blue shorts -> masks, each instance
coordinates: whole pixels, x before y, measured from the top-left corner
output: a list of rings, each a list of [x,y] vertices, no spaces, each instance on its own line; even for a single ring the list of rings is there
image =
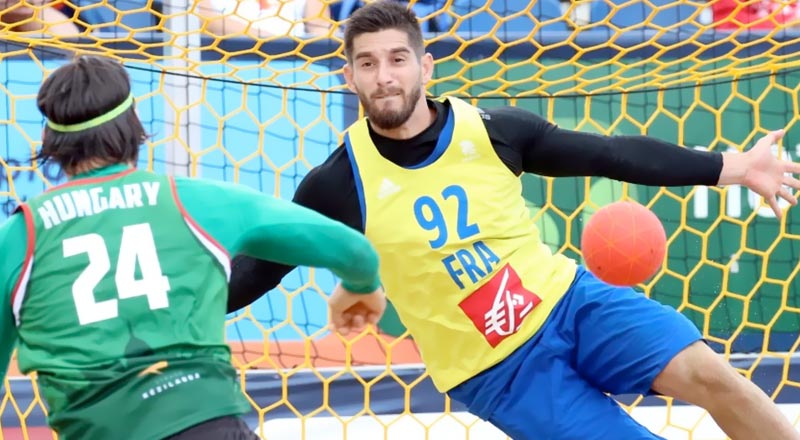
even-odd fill
[[[614,287],[603,282],[580,266],[573,284],[537,334],[502,362],[466,381],[448,392],[449,397],[466,405],[471,413],[490,422],[515,440],[590,440],[597,439],[632,440],[661,438],[647,430],[633,419],[607,394],[650,394],[653,381],[675,355],[702,337],[695,325],[676,310],[652,300],[630,288]]]

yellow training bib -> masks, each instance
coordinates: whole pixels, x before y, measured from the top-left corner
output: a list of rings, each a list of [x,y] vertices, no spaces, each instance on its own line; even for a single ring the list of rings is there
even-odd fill
[[[438,390],[444,392],[504,359],[534,334],[569,287],[577,271],[575,262],[559,254],[554,255],[541,240],[522,196],[522,183],[498,157],[491,143],[478,109],[458,99],[448,98],[450,112],[436,148],[429,159],[412,168],[401,167],[382,157],[371,139],[366,118],[350,127],[345,142],[351,159],[361,203],[365,233],[377,249],[381,258],[381,275],[388,296],[395,306],[402,321],[414,337],[430,375]]]

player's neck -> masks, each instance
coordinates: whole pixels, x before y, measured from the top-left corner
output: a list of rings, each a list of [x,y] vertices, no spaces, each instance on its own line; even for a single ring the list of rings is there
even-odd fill
[[[386,138],[398,140],[411,139],[428,128],[435,120],[437,115],[435,106],[429,106],[424,95],[417,104],[413,112],[407,121],[399,127],[394,129],[384,129],[371,124],[372,129],[378,134]]]
[[[64,169],[65,174],[70,178],[91,172],[92,171],[108,167],[114,165],[123,165],[132,166],[128,163],[112,162],[100,159],[90,159],[77,164],[73,167]]]

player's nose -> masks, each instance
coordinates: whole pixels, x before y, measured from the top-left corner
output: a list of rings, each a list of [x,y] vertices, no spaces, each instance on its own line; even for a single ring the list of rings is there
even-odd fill
[[[391,68],[384,63],[378,64],[376,79],[380,87],[385,87],[390,86],[394,84],[394,76],[391,70]]]

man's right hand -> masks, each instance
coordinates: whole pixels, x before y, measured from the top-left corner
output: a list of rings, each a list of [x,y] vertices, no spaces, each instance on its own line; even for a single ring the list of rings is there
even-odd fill
[[[350,292],[338,283],[328,300],[329,310],[329,318],[331,330],[338,332],[344,336],[352,331],[359,332],[363,330],[366,325],[371,324],[376,326],[384,313],[387,304],[385,294],[382,287],[368,294]]]

